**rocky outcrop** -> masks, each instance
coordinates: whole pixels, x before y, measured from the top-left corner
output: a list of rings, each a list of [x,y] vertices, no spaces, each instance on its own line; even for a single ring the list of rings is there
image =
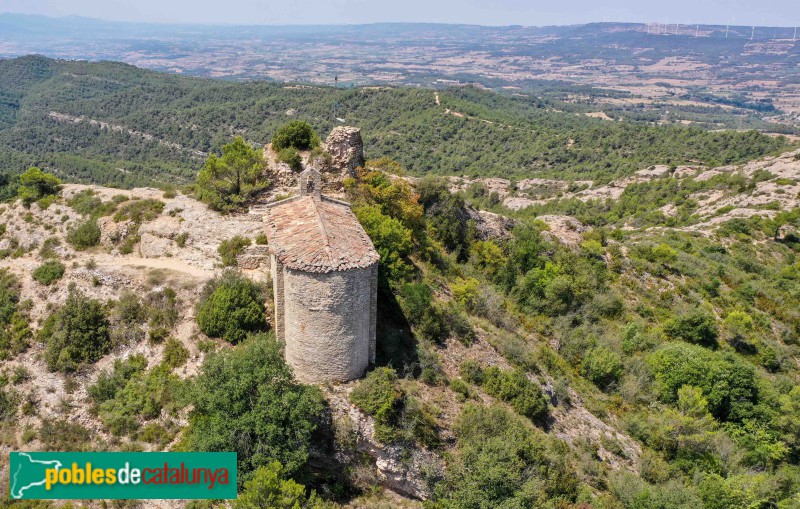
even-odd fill
[[[332,171],[338,173],[343,176],[355,176],[355,169],[365,164],[363,149],[363,144],[360,129],[349,126],[340,126],[333,129],[327,138],[325,144],[325,149],[331,156],[331,160],[330,164]]]
[[[583,240],[582,234],[587,231],[591,231],[593,227],[585,225],[575,218],[570,216],[554,215],[544,215],[536,217],[536,219],[545,223],[550,229],[547,231],[542,232],[544,236],[555,239],[568,246],[573,247],[577,247]]]
[[[98,218],[97,222],[101,232],[101,243],[104,245],[113,245],[124,240],[129,234],[135,230],[135,225],[133,221],[127,220],[119,222],[115,222],[113,218],[108,216]]]
[[[356,456],[365,454],[370,458],[374,471],[375,479],[378,484],[399,494],[421,500],[427,500],[431,494],[430,488],[433,481],[439,478],[444,470],[444,461],[432,452],[421,448],[380,443],[375,437],[374,420],[349,402],[348,395],[350,388],[343,386],[333,388],[326,394],[332,414],[333,420],[338,426],[347,428],[348,438],[339,442],[336,456],[339,462],[346,465],[352,465],[358,462]]]
[[[511,233],[517,222],[513,219],[491,212],[476,209],[467,205],[466,210],[469,217],[475,223],[477,236],[481,240],[505,240],[511,238]]]

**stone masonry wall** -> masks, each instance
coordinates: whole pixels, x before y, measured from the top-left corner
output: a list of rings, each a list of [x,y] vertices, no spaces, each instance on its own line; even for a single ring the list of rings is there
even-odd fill
[[[303,272],[283,267],[282,283],[284,296],[282,300],[283,314],[283,333],[286,344],[286,360],[293,368],[295,377],[302,382],[346,381],[361,377],[367,368],[374,351],[372,344],[374,335],[373,292],[374,267],[319,274]]]

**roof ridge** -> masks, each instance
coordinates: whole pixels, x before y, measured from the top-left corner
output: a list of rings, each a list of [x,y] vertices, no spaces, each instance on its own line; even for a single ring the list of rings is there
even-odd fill
[[[317,200],[313,196],[311,200],[314,210],[314,211],[321,234],[325,253],[328,258],[328,263],[333,265],[332,249],[330,243],[330,238],[329,233],[323,220],[322,215],[317,205]]]

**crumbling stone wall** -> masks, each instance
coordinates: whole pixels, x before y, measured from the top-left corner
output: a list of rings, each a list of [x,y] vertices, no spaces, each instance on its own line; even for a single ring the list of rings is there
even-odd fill
[[[313,273],[290,269],[277,262],[274,266],[273,284],[276,297],[276,331],[278,338],[285,341],[285,358],[292,367],[296,378],[305,383],[351,380],[363,376],[370,362],[374,361],[375,343],[375,310],[377,265],[364,268],[324,273]]]
[[[333,129],[327,138],[325,144],[325,149],[331,156],[331,165],[334,171],[338,173],[343,177],[349,176],[356,177],[355,169],[365,164],[363,149],[363,144],[360,129],[349,126],[340,126]]]

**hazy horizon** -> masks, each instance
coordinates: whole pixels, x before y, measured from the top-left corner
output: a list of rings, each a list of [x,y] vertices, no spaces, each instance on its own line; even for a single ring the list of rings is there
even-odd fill
[[[0,0],[0,14],[27,14],[59,18],[76,16],[106,21],[171,24],[286,26],[319,25],[352,25],[382,23],[436,23],[493,26],[562,26],[599,22],[727,25],[785,27],[800,25],[800,9],[790,0],[738,1],[713,0],[701,3],[688,0],[677,0],[668,6],[647,4],[636,0],[621,0],[613,2],[594,2],[590,0],[578,0],[567,5],[554,6],[549,2],[517,0],[496,0],[492,2],[446,0],[435,3],[418,0],[407,0],[403,2],[381,2],[361,0],[306,0],[302,3],[295,0],[230,0],[224,3],[201,0],[176,0],[169,2],[158,0]]]

